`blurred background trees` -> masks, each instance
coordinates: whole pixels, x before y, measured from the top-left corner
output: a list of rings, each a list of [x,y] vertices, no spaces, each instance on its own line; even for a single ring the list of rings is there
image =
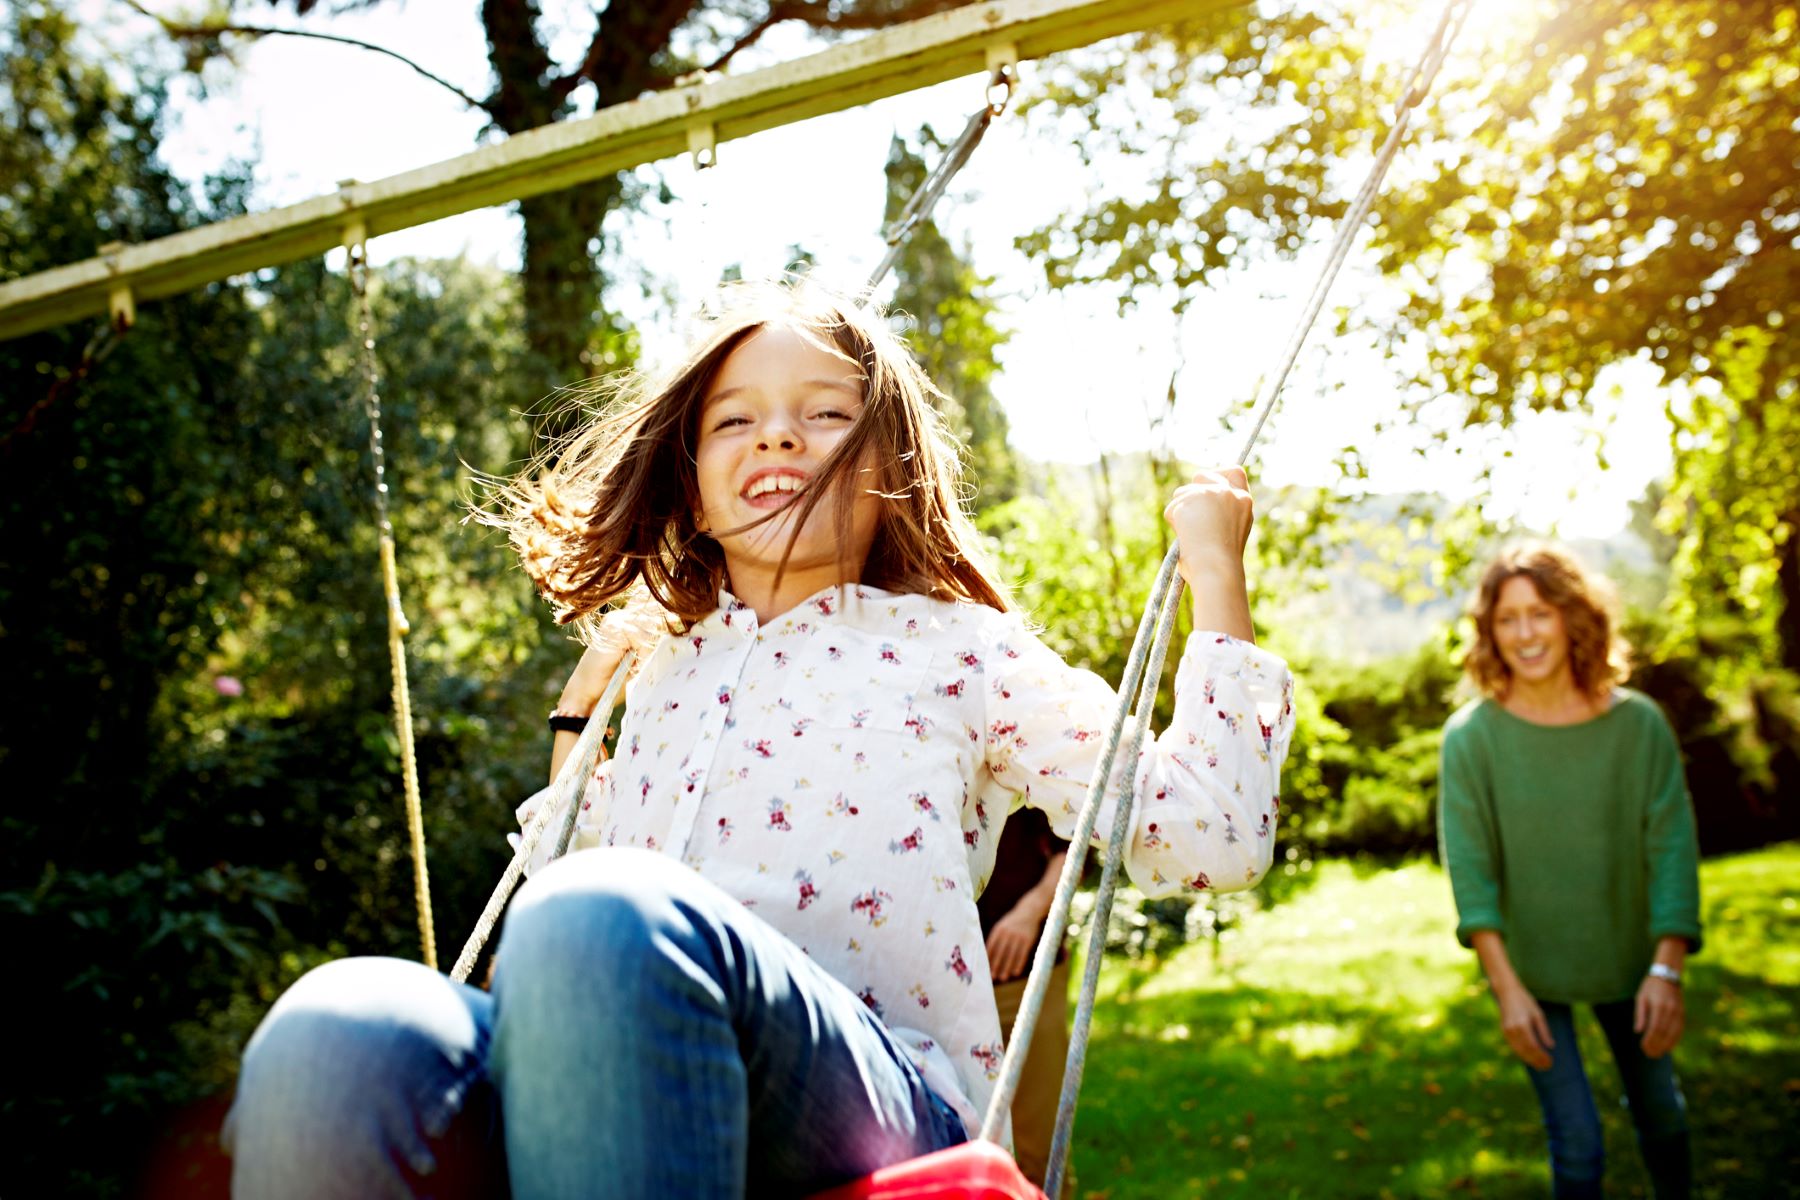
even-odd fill
[[[189,1104],[215,1119],[243,1040],[278,991],[314,961],[345,953],[417,953],[368,492],[371,487],[343,277],[316,261],[236,279],[151,306],[84,379],[74,379],[92,330],[70,327],[0,343],[0,674],[14,694],[0,757],[9,786],[0,905],[32,1023],[3,1104],[21,1194],[117,1195]],[[1444,407],[1473,429],[1589,404],[1602,367],[1640,358],[1661,368],[1675,433],[1674,470],[1641,505],[1641,557],[1601,563],[1630,579],[1638,676],[1678,725],[1709,851],[1800,834],[1800,396],[1793,337],[1800,219],[1800,39],[1790,5],[1605,0],[1553,8],[1524,55],[1496,59],[1431,107],[1374,227],[1375,255],[1396,300],[1338,314],[1341,328],[1372,325],[1412,375],[1399,418]],[[547,621],[499,539],[456,521],[472,498],[467,468],[502,472],[526,454],[532,430],[515,416],[559,383],[634,361],[638,339],[607,298],[605,214],[649,199],[636,178],[528,203],[520,274],[444,261],[398,262],[376,273],[374,293],[439,938],[453,952],[503,863],[512,807],[542,775],[542,720],[574,650]],[[1094,169],[1093,206],[1020,238],[1052,287],[1107,289],[1124,312],[1185,303],[1260,264],[1317,249],[1381,132],[1399,67],[1359,5],[1253,6],[1068,58],[1040,73],[1034,118],[1063,127]],[[1478,512],[1429,495],[1357,497],[1351,452],[1341,486],[1262,493],[1255,580],[1265,636],[1301,669],[1301,729],[1285,780],[1290,880],[1318,853],[1402,857],[1431,849],[1438,729],[1456,700],[1454,613],[1467,566],[1500,532]],[[1046,639],[1074,660],[1116,679],[1166,535],[1160,507],[1184,467],[1171,443],[1081,466],[1034,464],[1016,452],[991,386],[1010,336],[1003,296],[945,229],[927,222],[900,260],[894,299],[968,446],[973,508]],[[12,278],[249,209],[252,163],[189,189],[158,158],[169,87],[152,67],[96,61],[59,4],[15,4],[0,35],[0,278]],[[503,133],[566,116],[578,93],[609,104],[718,61],[759,36],[777,9],[723,2],[606,8],[582,59],[557,65],[535,4],[482,4],[495,76],[483,106]],[[831,37],[944,6],[882,2],[775,7]],[[887,219],[942,148],[929,128],[889,148]]]

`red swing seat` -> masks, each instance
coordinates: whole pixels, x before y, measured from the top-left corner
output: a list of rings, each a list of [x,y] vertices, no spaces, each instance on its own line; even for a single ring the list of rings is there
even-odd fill
[[[865,1177],[813,1196],[810,1200],[1046,1200],[1043,1192],[1025,1177],[1009,1154],[993,1143],[978,1140],[886,1167]]]

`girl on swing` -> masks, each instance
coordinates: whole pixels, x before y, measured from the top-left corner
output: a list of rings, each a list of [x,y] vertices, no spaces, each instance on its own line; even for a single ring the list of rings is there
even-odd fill
[[[1010,607],[960,506],[957,453],[933,407],[934,388],[876,313],[805,289],[748,289],[716,317],[684,363],[504,491],[502,521],[559,619],[590,622],[589,644],[553,718],[559,762],[628,646],[641,652],[617,747],[584,792],[574,853],[536,869],[513,903],[497,952],[491,993],[457,985],[417,964],[373,958],[333,963],[312,972],[280,999],[249,1044],[227,1133],[238,1196],[732,1197],[806,1194],[966,1140],[979,1126],[1003,1052],[977,908],[1009,810],[1029,804],[1069,835],[1116,702],[1105,682],[1063,663]],[[1242,471],[1203,471],[1167,504],[1196,620],[1179,669],[1173,726],[1114,776],[1138,786],[1127,870],[1148,894],[1251,887],[1269,866],[1292,708],[1286,665],[1254,646],[1242,558],[1253,514]],[[604,606],[641,588],[655,598],[661,624]]]

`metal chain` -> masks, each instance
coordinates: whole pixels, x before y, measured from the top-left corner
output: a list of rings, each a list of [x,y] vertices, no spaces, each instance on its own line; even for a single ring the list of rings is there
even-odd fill
[[[361,396],[369,427],[381,569],[387,611],[394,721],[400,753],[403,787],[414,871],[415,897],[424,963],[435,970],[437,961],[404,639],[410,628],[402,606],[397,574],[397,558],[388,500],[378,380],[369,296],[366,241],[359,237],[348,243],[348,272],[354,297],[360,353]]]
[[[32,435],[40,418],[66,394],[72,393],[81,387],[96,368],[112,353],[132,325],[124,318],[115,316],[99,324],[87,343],[78,362],[70,372],[53,383],[44,396],[31,406],[13,428],[0,438],[0,454],[10,455],[17,440]]]

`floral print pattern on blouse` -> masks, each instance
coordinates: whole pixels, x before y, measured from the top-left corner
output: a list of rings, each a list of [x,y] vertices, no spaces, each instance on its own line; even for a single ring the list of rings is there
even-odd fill
[[[679,858],[780,931],[864,1001],[910,1051],[926,1080],[976,1130],[998,1073],[1003,1045],[975,902],[991,871],[1001,827],[1011,809],[1027,803],[1043,810],[1060,837],[1070,837],[1118,701],[1099,676],[1069,667],[1013,613],[853,585],[821,592],[765,625],[728,594],[713,614],[650,650],[629,693],[615,757],[601,765],[583,796],[573,848],[635,845]],[[1280,771],[1293,729],[1292,678],[1281,658],[1226,635],[1196,631],[1178,667],[1174,724],[1140,754],[1126,867],[1133,882],[1151,896],[1252,887],[1272,863]],[[1125,765],[1122,748],[1093,839],[1104,847]],[[547,789],[519,807],[520,824],[528,822]],[[542,865],[553,839],[544,838],[533,865]]]

